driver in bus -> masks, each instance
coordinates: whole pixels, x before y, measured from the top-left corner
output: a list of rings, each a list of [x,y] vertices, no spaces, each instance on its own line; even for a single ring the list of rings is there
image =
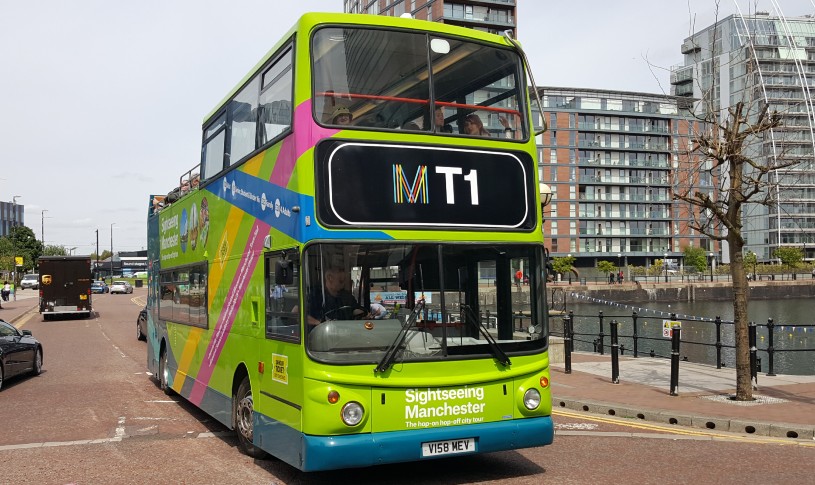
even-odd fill
[[[324,274],[324,286],[321,293],[317,288],[310,294],[307,319],[309,325],[315,326],[327,320],[345,320],[365,318],[367,314],[354,297],[349,287],[350,277],[343,269],[334,267],[326,270]]]

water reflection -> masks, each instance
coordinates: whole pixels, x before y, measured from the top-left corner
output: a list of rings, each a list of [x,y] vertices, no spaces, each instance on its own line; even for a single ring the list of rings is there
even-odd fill
[[[637,312],[638,354],[646,357],[652,350],[655,355],[670,356],[670,339],[662,336],[663,320],[669,320],[671,313],[676,313],[682,324],[682,339],[681,356],[689,361],[712,365],[716,365],[716,325],[712,322],[718,315],[723,322],[730,322],[733,317],[732,301],[704,301],[700,302],[651,303]],[[773,345],[776,351],[774,357],[774,373],[782,374],[815,375],[815,351],[803,351],[807,349],[815,349],[815,328],[802,326],[815,324],[815,299],[759,300],[749,302],[748,313],[750,320],[762,326],[757,327],[757,344],[762,373],[768,372],[769,359],[766,350],[769,345],[767,322],[771,317],[775,325]],[[631,305],[612,306],[598,303],[569,302],[567,308],[575,313],[575,333],[592,334],[576,336],[575,350],[593,351],[601,329],[598,314],[603,311],[603,332],[607,354],[610,341],[610,322],[617,319],[620,342],[625,355],[632,355],[634,348],[634,325],[632,316],[635,306]],[[727,367],[735,367],[734,326],[730,323],[721,323],[722,364]],[[561,320],[555,319],[551,323],[554,334],[561,335],[563,330]],[[692,321],[693,316],[707,321]]]

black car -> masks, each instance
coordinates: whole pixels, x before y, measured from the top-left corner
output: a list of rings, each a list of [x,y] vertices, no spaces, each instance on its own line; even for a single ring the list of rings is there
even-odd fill
[[[147,307],[141,310],[137,318],[137,339],[142,341],[146,340],[147,328]]]
[[[38,375],[42,372],[43,352],[40,342],[33,337],[30,330],[21,330],[0,319],[0,389],[1,391],[5,380],[14,376],[28,373]]]

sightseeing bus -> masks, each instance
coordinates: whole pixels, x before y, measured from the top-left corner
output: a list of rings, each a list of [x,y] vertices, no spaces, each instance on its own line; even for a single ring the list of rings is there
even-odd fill
[[[304,471],[357,467],[545,445],[552,442],[545,260],[533,125],[522,51],[511,38],[464,28],[405,18],[339,14],[306,14],[203,120],[201,163],[180,168],[179,188],[166,196],[151,196],[149,217],[148,366],[165,392],[178,394],[236,432],[240,451],[257,458],[270,454]]]

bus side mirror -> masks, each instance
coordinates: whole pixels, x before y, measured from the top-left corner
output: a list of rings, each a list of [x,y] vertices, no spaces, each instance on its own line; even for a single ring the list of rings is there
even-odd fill
[[[293,282],[293,266],[290,260],[281,258],[276,261],[275,266],[275,285],[291,285]]]

